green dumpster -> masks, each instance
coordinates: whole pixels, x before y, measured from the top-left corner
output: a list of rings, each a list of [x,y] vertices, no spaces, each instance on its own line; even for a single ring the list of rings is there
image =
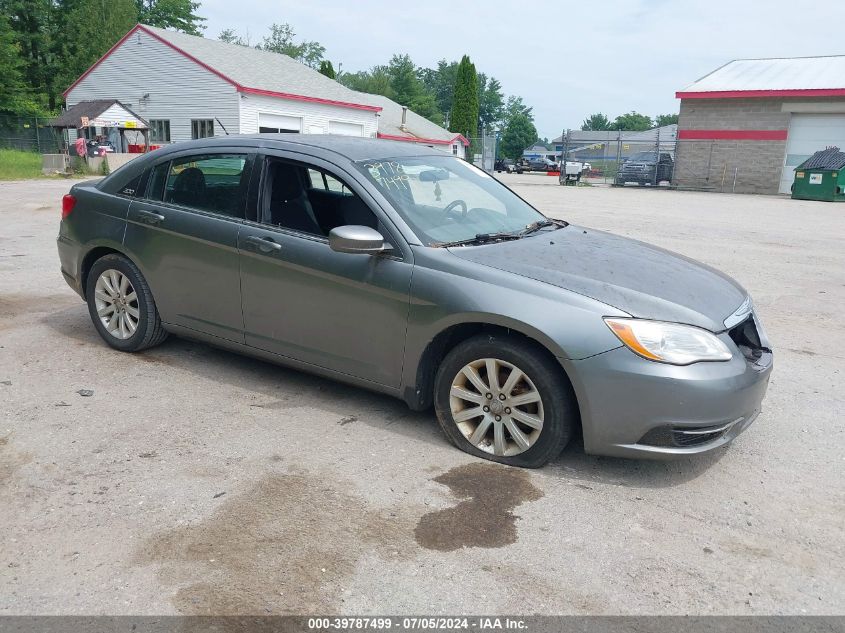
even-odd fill
[[[835,147],[831,147],[816,153],[796,168],[794,182],[792,186],[792,198],[804,200],[837,201],[845,201],[845,154]]]

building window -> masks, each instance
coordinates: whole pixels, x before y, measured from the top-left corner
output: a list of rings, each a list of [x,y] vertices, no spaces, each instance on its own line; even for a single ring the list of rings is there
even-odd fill
[[[192,139],[197,139],[209,137],[214,137],[214,120],[192,120],[191,123],[192,135]]]
[[[259,129],[259,133],[263,134],[268,133],[300,133],[300,129],[291,129],[271,127],[261,126]]]
[[[453,144],[452,147],[452,151],[453,155],[458,155],[458,146],[457,144]]]
[[[164,142],[168,143],[171,141],[170,124],[170,120],[159,120],[149,119],[150,139],[151,142]]]

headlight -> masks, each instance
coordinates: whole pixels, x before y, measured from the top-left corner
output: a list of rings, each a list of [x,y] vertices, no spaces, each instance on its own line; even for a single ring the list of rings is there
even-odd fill
[[[626,347],[646,359],[677,365],[686,365],[702,361],[725,361],[731,359],[732,353],[722,341],[713,334],[701,328],[679,324],[628,318],[604,318],[605,322]]]

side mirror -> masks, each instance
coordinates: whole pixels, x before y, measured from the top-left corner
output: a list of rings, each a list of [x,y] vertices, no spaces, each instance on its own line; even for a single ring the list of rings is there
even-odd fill
[[[333,228],[329,234],[329,244],[331,249],[337,252],[345,253],[374,255],[392,250],[392,246],[384,241],[384,237],[377,231],[367,226],[355,225],[347,225]]]

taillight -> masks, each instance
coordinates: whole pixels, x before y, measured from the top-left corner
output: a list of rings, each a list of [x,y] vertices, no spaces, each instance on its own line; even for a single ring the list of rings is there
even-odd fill
[[[65,194],[62,199],[62,219],[67,218],[70,214],[75,206],[77,199],[71,194]]]

